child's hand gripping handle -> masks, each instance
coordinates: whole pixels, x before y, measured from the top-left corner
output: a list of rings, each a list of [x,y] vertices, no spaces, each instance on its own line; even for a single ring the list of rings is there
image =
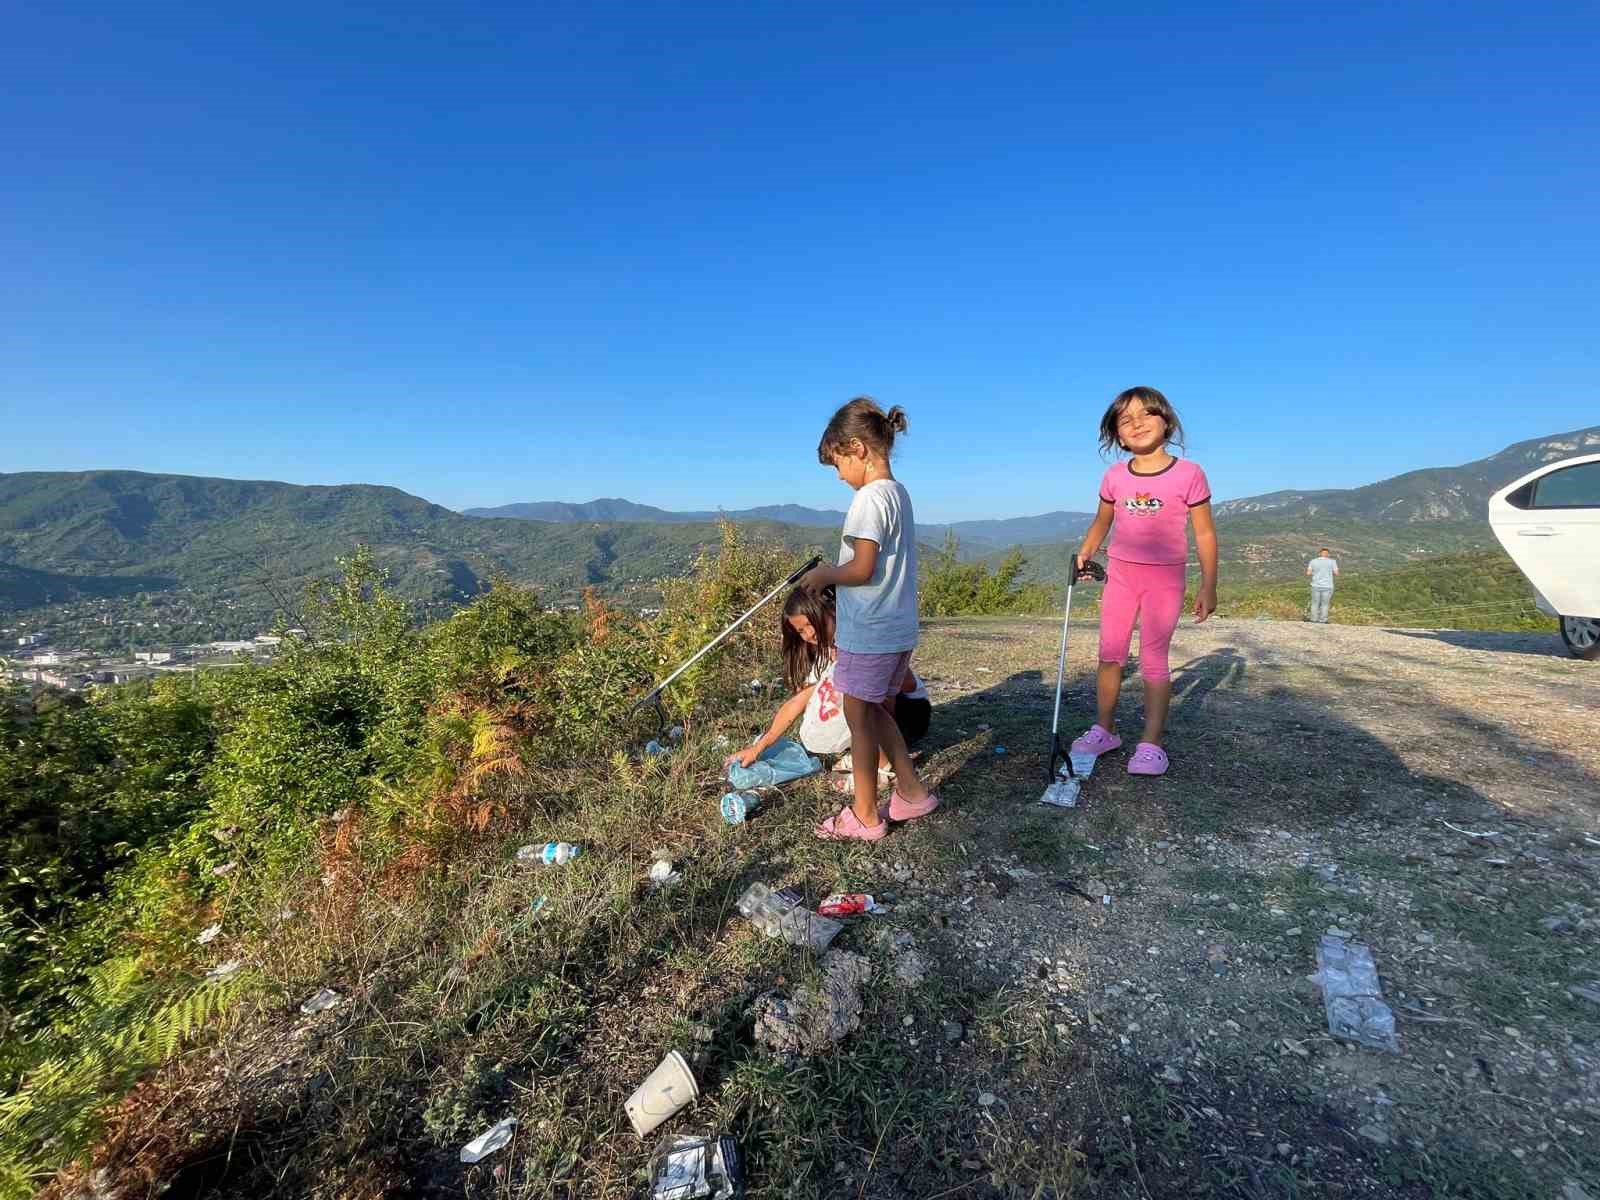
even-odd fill
[[[1074,559],[1073,583],[1087,579],[1097,582],[1105,582],[1107,578],[1105,567],[1094,559],[1086,559],[1078,554]]]

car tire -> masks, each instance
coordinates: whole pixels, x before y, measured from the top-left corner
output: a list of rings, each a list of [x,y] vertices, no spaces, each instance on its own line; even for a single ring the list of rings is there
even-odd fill
[[[1561,616],[1559,620],[1561,636],[1572,656],[1587,660],[1600,660],[1600,618],[1589,618]]]

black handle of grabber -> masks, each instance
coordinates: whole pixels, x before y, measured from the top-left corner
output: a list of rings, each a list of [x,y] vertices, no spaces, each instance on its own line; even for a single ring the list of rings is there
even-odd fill
[[[1100,563],[1090,558],[1080,567],[1074,566],[1072,582],[1086,580],[1097,582],[1106,582],[1107,576],[1105,567]],[[1076,564],[1076,555],[1074,555],[1074,564]]]
[[[667,686],[702,656],[717,645],[786,587],[791,586],[808,572],[818,566],[822,560],[821,555],[816,555],[792,573],[753,606],[677,668],[631,707],[627,714],[629,720],[646,705],[656,701]]]

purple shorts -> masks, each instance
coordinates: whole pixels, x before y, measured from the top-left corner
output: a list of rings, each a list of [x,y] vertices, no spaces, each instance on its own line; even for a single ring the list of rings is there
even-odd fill
[[[839,648],[836,652],[836,665],[834,673],[834,684],[843,694],[871,703],[881,703],[899,691],[912,655],[911,650],[888,653],[855,653]]]

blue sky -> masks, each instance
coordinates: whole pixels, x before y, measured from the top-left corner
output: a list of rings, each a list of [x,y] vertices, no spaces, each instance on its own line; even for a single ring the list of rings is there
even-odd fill
[[[169,4],[28,4],[11,9],[0,49],[0,162],[0,471],[113,467],[318,483],[385,482],[451,506],[614,495],[681,509],[789,501],[841,508],[849,495],[815,460],[814,444],[832,407],[860,391],[906,406],[912,425],[897,468],[928,521],[1093,507],[1098,413],[1119,388],[1145,382],[1168,392],[1222,498],[1284,487],[1356,485],[1410,468],[1475,459],[1513,441],[1597,420],[1600,146],[1600,11],[1591,5],[806,5],[367,5],[284,3],[231,14]]]

